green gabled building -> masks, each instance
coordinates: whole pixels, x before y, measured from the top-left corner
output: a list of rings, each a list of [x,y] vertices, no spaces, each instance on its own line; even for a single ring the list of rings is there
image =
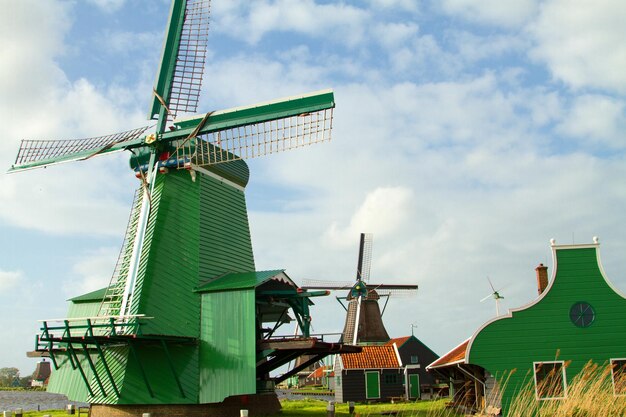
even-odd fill
[[[455,387],[465,391],[456,398],[461,403],[462,397],[471,399],[474,408],[501,407],[505,417],[514,397],[523,389],[533,389],[537,401],[558,400],[568,396],[568,384],[590,361],[599,365],[611,365],[612,387],[614,396],[626,396],[626,386],[623,382],[626,375],[626,297],[606,278],[600,259],[598,240],[594,237],[594,243],[578,245],[557,245],[551,240],[554,268],[551,279],[548,279],[547,268],[541,264],[536,268],[539,297],[532,302],[486,323],[475,332],[471,338],[429,366],[432,371],[449,376],[452,381],[465,381]]]

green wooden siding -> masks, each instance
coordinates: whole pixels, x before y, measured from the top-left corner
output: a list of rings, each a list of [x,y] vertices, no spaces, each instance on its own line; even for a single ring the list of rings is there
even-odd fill
[[[230,395],[254,394],[256,390],[256,374],[255,293],[254,289],[206,293],[202,295],[202,320],[201,327],[199,397],[199,403],[208,403],[219,402]]]
[[[602,275],[595,246],[580,247],[555,248],[555,261],[556,275],[553,282],[538,300],[528,307],[513,312],[511,317],[498,319],[488,324],[474,336],[468,352],[468,362],[482,367],[501,380],[504,375],[515,368],[503,397],[503,405],[506,409],[515,391],[533,379],[533,362],[562,360],[571,362],[567,369],[567,380],[571,380],[590,359],[599,365],[608,362],[611,357],[623,356],[626,351],[626,300],[612,289]],[[591,326],[583,328],[576,326],[570,319],[569,313],[571,306],[580,301],[589,302],[593,307],[597,316]]]
[[[161,344],[135,342],[136,357],[128,346],[103,347],[105,358],[121,396],[114,395],[113,385],[97,355],[92,354],[100,381],[107,395],[103,394],[86,360],[84,368],[94,394],[90,396],[80,373],[72,369],[68,361],[61,361],[60,368],[51,379],[52,391],[66,394],[72,400],[109,404],[197,403],[202,391],[202,402],[221,401],[225,396],[255,392],[255,374],[254,289],[251,290],[252,302],[247,301],[248,311],[240,311],[239,304],[222,305],[214,299],[201,315],[201,295],[192,291],[207,278],[231,272],[255,270],[244,192],[211,176],[198,173],[194,182],[188,171],[180,170],[157,176],[131,311],[151,317],[142,328],[143,334],[186,336],[199,339],[203,323],[202,362],[199,358],[200,346],[168,343],[169,357]],[[69,317],[96,316],[101,302],[88,294],[71,303]],[[231,358],[233,362],[222,364],[212,353],[221,352],[226,355],[232,353],[233,339],[234,321],[245,323],[245,337],[237,343],[239,353]],[[238,161],[233,172],[240,172],[242,182],[247,181],[245,163]],[[234,363],[236,371],[226,369]],[[225,377],[228,383],[223,384],[220,379]]]
[[[69,318],[94,317],[98,315],[99,308],[102,301],[102,299],[96,301],[86,302],[70,302],[68,311],[67,316]]]
[[[202,232],[199,241],[199,264],[200,282],[227,272],[240,272],[251,271],[255,270],[247,211],[244,193],[237,189],[208,176],[203,176],[200,191],[200,209],[201,215],[199,221]]]
[[[219,276],[198,287],[195,291],[200,292],[231,291],[241,289],[248,289],[255,288],[258,286],[284,272],[284,270],[269,270],[267,271],[255,271],[236,273],[230,273]]]
[[[78,401],[88,401],[90,397],[87,387],[78,370],[73,368],[70,362],[67,354],[61,354],[56,356],[57,364],[60,369],[53,369],[47,390],[54,393],[61,393],[67,395],[70,399]],[[104,291],[100,290],[70,299],[67,318],[92,317],[97,315],[100,307],[101,299],[94,299],[93,295],[104,294]],[[79,360],[88,380],[92,380],[92,372],[84,355],[79,354]]]
[[[65,394],[70,400],[87,402],[90,397],[87,387],[78,370],[73,369],[69,359],[68,355],[64,354],[55,356],[59,368],[52,371],[47,389],[47,392]],[[86,359],[80,354],[81,365],[85,372],[88,379],[91,379],[92,373]]]
[[[163,348],[157,344],[137,344],[135,348],[149,384],[152,396],[141,373],[140,365],[135,357],[129,349],[127,362],[123,369],[125,373],[122,395],[116,403],[121,404],[189,404],[197,403],[198,351],[197,346],[189,346],[168,344],[169,353],[177,376],[182,386],[183,393],[181,393],[168,362],[168,358]]]
[[[199,222],[198,203],[199,185],[203,178],[192,181],[188,171],[177,171],[164,175],[158,175],[153,194],[152,204],[138,279],[138,286],[133,301],[136,312],[153,318],[142,329],[145,334],[157,334],[198,337],[200,305],[199,298],[191,291],[198,283],[198,258]]]

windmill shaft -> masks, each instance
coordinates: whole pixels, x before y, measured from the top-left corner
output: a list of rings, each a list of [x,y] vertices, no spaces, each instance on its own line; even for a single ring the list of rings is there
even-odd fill
[[[359,296],[357,302],[357,306],[355,318],[355,321],[353,329],[352,344],[356,345],[358,338],[358,333],[360,320],[361,306],[362,298],[363,297]]]

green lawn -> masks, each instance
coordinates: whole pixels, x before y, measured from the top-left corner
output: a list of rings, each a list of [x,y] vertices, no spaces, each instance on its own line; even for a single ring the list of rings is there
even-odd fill
[[[396,416],[401,417],[461,417],[463,414],[456,414],[445,409],[445,404],[449,400],[440,400],[436,401],[425,401],[409,402],[393,404],[356,404],[354,413],[361,417],[369,417],[388,416],[383,412],[397,412]],[[277,417],[326,417],[327,402],[318,400],[285,400],[281,402],[283,408]],[[53,417],[67,416],[66,410],[55,410],[53,411],[43,411],[39,412],[33,411],[25,412],[23,417],[41,417],[47,414]],[[335,411],[336,417],[349,417],[348,404],[337,404]]]
[[[362,417],[370,417],[385,416],[390,414],[381,414],[387,412],[394,411],[398,417],[407,417],[411,416],[422,417],[458,417],[463,415],[453,413],[445,409],[445,404],[450,400],[427,401],[407,402],[393,404],[386,403],[366,405],[368,404],[356,404],[355,409],[355,413]],[[281,402],[283,407],[281,413],[281,417],[303,417],[326,416],[326,412],[327,402],[316,400],[304,400],[290,401],[286,400]],[[336,404],[335,413],[336,417],[349,417],[348,404]]]

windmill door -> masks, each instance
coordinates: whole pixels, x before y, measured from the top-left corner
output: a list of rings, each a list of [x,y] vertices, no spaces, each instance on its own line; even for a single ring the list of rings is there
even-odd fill
[[[410,374],[408,375],[409,381],[409,398],[411,399],[415,399],[420,397],[420,389],[419,374]]]
[[[375,399],[380,398],[380,375],[378,371],[371,371],[365,372],[366,392],[366,399]]]

